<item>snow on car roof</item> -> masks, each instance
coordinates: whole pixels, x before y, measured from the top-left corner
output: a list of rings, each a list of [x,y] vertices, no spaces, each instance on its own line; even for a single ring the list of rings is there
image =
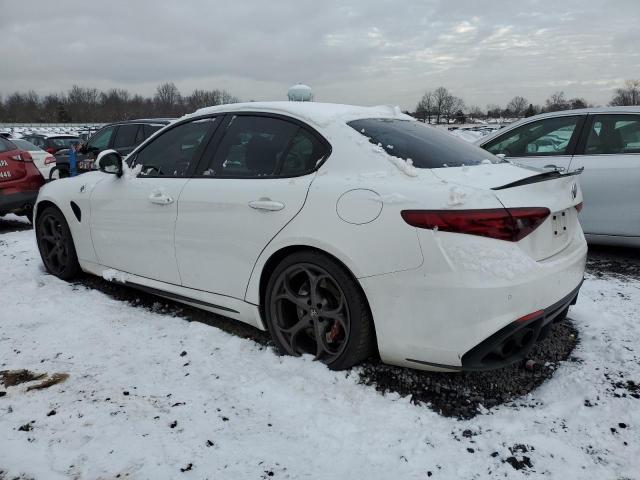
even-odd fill
[[[282,101],[278,102],[253,102],[230,104],[202,108],[184,117],[198,116],[219,113],[236,111],[240,112],[247,111],[276,113],[289,115],[320,126],[325,126],[337,122],[346,122],[357,119],[368,118],[399,118],[409,120],[415,120],[414,118],[402,113],[399,107],[390,105],[367,107],[339,104],[312,102],[299,102]]]
[[[35,133],[31,133],[27,135],[30,136],[38,136],[46,138],[78,138],[78,136],[74,134],[58,133],[50,133],[46,132],[42,133],[37,132]]]

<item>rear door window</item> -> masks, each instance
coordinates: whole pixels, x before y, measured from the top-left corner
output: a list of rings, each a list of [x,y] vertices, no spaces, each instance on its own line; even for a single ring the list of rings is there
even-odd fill
[[[509,157],[546,156],[571,155],[571,148],[575,143],[575,138],[579,132],[579,126],[583,118],[582,116],[561,116],[563,117],[548,118],[528,123],[497,137],[482,147],[494,154],[503,154]]]
[[[138,132],[139,126],[138,124],[123,124],[118,127],[117,131],[114,139],[113,148],[117,149],[118,148],[130,147],[134,145],[137,132]]]
[[[278,118],[263,116],[239,115],[232,117],[220,142],[210,161],[203,166],[200,175],[242,178],[262,178],[280,176],[299,176],[314,170],[317,162],[326,154],[326,149],[317,138],[295,123]]]
[[[437,127],[431,127],[417,121],[382,118],[373,118],[350,121],[348,125],[369,139],[370,143],[377,145],[384,149],[389,155],[406,160],[411,160],[415,168],[435,168],[452,167],[478,164],[488,159],[493,162],[501,161],[480,148],[458,139]]]
[[[588,155],[611,154],[640,153],[640,115],[623,115],[595,115],[587,136],[584,153]]]

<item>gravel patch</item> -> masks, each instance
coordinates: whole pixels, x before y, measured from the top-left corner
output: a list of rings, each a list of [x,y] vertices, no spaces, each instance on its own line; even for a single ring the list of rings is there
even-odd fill
[[[471,418],[487,409],[509,402],[515,407],[536,407],[521,398],[550,378],[563,360],[571,359],[571,353],[578,342],[578,334],[570,319],[552,325],[548,337],[536,344],[526,360],[520,363],[495,370],[476,372],[444,373],[421,371],[386,365],[379,362],[365,364],[360,371],[360,381],[364,384],[374,386],[378,391],[398,393],[403,396],[411,396],[412,402],[425,404],[444,416],[465,419]]]

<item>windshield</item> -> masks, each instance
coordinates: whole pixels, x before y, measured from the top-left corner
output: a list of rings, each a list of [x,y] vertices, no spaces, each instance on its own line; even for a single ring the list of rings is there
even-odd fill
[[[454,167],[479,164],[484,162],[501,163],[500,159],[480,148],[465,142],[436,127],[431,127],[417,121],[381,118],[373,118],[352,121],[347,124],[369,139],[371,143],[381,146],[388,154],[406,160],[411,159],[415,168],[433,168]]]

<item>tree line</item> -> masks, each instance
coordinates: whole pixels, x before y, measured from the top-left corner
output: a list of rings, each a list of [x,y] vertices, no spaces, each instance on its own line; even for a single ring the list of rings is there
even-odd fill
[[[203,107],[229,103],[236,103],[240,101],[237,97],[222,89],[205,90],[197,89],[184,97],[173,82],[159,84],[154,95],[145,97],[138,94],[133,94],[124,89],[111,89],[106,91],[74,85],[69,91],[61,93],[52,93],[41,96],[34,91],[12,93],[4,98],[0,97],[0,122],[23,123],[84,123],[101,123],[145,117],[177,117]]]
[[[427,91],[417,103],[413,116],[424,122],[433,123],[449,123],[453,122],[464,123],[470,118],[475,120],[482,119],[515,118],[528,117],[541,113],[592,107],[593,105],[583,98],[579,97],[569,98],[561,91],[553,93],[542,105],[535,105],[522,96],[515,96],[503,107],[496,104],[488,104],[484,110],[475,104],[467,108],[463,99],[454,95],[445,87],[439,87],[434,90]],[[622,87],[615,89],[609,104],[611,106],[640,106],[640,80],[627,80]]]
[[[225,90],[217,89],[209,90],[197,89],[184,97],[173,82],[159,84],[154,95],[145,97],[122,89],[112,89],[105,91],[75,85],[65,93],[52,93],[42,96],[33,91],[12,93],[4,98],[0,97],[0,122],[15,123],[102,123],[143,117],[178,117],[202,107],[239,102],[238,98]],[[535,105],[522,96],[513,97],[504,107],[491,103],[484,109],[476,105],[467,107],[463,99],[454,95],[446,87],[439,87],[425,93],[419,101],[413,114],[417,118],[428,123],[464,123],[470,118],[475,119],[520,118],[546,112],[591,107],[590,103],[579,97],[569,98],[561,91],[553,93],[542,105]],[[609,106],[640,105],[640,80],[627,80],[621,88],[615,88]]]

